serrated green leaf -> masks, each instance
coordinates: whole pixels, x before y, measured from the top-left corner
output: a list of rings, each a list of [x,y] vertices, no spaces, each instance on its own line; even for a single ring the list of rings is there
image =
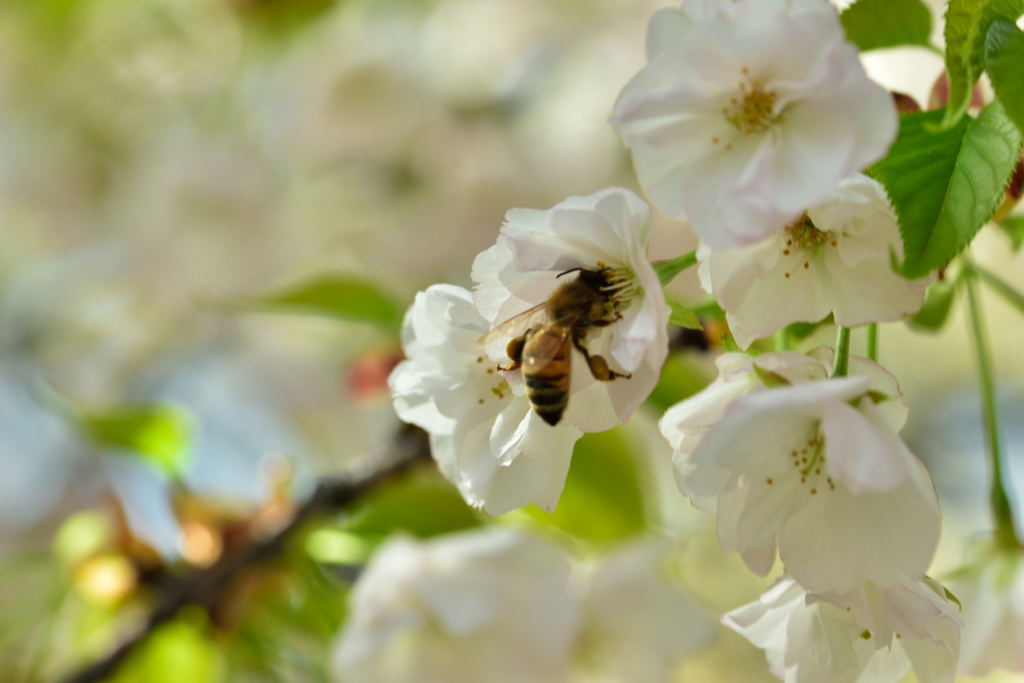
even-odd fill
[[[946,66],[950,82],[949,99],[941,126],[947,128],[960,121],[969,106],[973,86],[980,76],[984,67],[985,44],[988,31],[993,22],[1003,20],[1013,22],[1024,13],[1024,0],[950,0],[947,8],[945,30],[946,52]]]
[[[942,112],[935,111],[903,115],[901,119],[899,135],[886,157],[870,169],[868,173],[883,183],[899,218],[904,250],[903,275],[913,278],[919,277],[946,263],[966,246],[978,231],[992,216],[1003,198],[1004,188],[1018,160],[1022,135],[1005,114],[999,103],[995,101],[975,119],[967,117],[945,130],[934,131]]]
[[[929,46],[932,23],[932,17],[929,8],[920,0],[858,0],[841,13],[840,18],[848,40],[853,43],[862,51],[905,45]]]
[[[985,46],[985,65],[994,89],[1008,116],[1017,126],[1024,133],[1024,33],[1012,22],[1000,20],[993,22],[988,31]]]
[[[180,476],[188,459],[188,450],[191,434],[190,421],[183,411],[175,407],[164,405],[126,405],[113,407],[102,411],[79,411],[73,415],[77,424],[90,440],[99,446],[111,449],[116,453],[131,453],[170,476]]]
[[[581,540],[597,543],[610,543],[645,532],[647,525],[647,514],[643,493],[642,458],[636,443],[621,428],[598,434],[586,434],[577,442],[566,484],[556,509],[550,514],[532,505],[524,510],[535,522],[562,530]]]
[[[382,538],[399,531],[425,538],[478,526],[481,522],[481,515],[466,504],[456,489],[434,472],[426,473],[416,473],[382,485],[360,501],[352,511],[351,516],[344,524],[344,530],[350,533],[371,538]]]
[[[670,299],[667,302],[670,308],[670,323],[684,328],[696,330],[703,330],[703,325],[697,314],[679,302]]]
[[[906,319],[906,323],[913,328],[923,331],[934,332],[941,330],[944,326],[948,318],[955,300],[955,284],[948,280],[940,280],[933,283],[928,289],[924,303],[919,311]]]
[[[1024,242],[1024,215],[1014,215],[1006,218],[999,222],[999,227],[1009,238],[1011,242],[1011,246],[1014,252],[1018,251]]]
[[[401,323],[402,311],[394,299],[376,285],[364,279],[348,274],[333,273],[320,275],[260,296],[231,303],[229,306],[243,310],[321,315],[342,320],[374,324],[389,331],[396,331]]]

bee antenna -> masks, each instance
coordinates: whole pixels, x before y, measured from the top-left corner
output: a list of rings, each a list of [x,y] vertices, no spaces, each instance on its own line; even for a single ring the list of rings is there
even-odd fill
[[[582,267],[576,267],[562,272],[557,275],[556,278],[560,278],[563,276],[574,272],[587,270]]]

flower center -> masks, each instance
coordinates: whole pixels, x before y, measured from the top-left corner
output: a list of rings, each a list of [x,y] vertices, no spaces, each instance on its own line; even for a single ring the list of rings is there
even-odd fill
[[[778,96],[775,91],[765,90],[759,80],[750,80],[747,76],[748,71],[744,67],[743,72],[746,80],[740,84],[738,94],[730,99],[730,105],[722,108],[722,112],[728,122],[743,134],[752,134],[760,132],[780,122],[783,117],[783,112],[776,112],[776,107]]]
[[[825,490],[835,490],[835,483],[831,476],[825,475],[822,483],[823,470],[826,460],[824,449],[825,440],[823,435],[819,432],[815,432],[813,436],[807,440],[803,446],[790,451],[790,464],[795,471],[794,476],[800,476],[800,483],[809,486],[809,492],[813,495]],[[769,480],[769,484],[774,483]]]
[[[805,212],[799,219],[785,229],[797,246],[803,249],[808,249],[828,241],[828,233],[817,228]]]
[[[814,252],[820,245],[826,245],[834,247],[838,246],[838,235],[817,228],[806,212],[785,229],[785,242],[781,253],[784,258],[796,254],[797,264],[790,270],[783,271],[787,280],[799,269],[809,270],[810,266],[807,251]]]
[[[489,385],[489,392],[484,392],[482,396],[476,402],[481,405],[485,403],[489,398],[503,399],[512,394],[511,388],[507,380],[499,375],[494,367],[490,365],[488,359],[484,356],[479,356],[475,359],[479,367],[486,363],[488,364],[483,371],[487,377],[480,384]]]
[[[609,316],[615,316],[620,314],[622,310],[628,307],[634,298],[642,294],[642,289],[638,286],[636,276],[630,268],[623,266],[609,266],[602,262],[597,262],[596,266],[603,280],[599,289],[604,298],[604,307]]]

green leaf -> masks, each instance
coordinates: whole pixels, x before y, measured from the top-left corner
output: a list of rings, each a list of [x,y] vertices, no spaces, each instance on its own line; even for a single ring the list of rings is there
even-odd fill
[[[985,46],[985,64],[997,96],[1004,107],[1008,116],[1017,126],[1019,130],[1024,131],[1024,33],[1012,22],[1001,20],[993,22],[988,31]]]
[[[862,51],[905,45],[929,46],[932,23],[932,17],[929,8],[920,0],[858,0],[842,12],[840,18],[848,40],[853,43]]]
[[[321,315],[342,320],[374,324],[389,331],[395,331],[401,326],[402,310],[394,299],[374,284],[356,276],[338,273],[330,273],[320,275],[257,297],[228,303],[229,307],[245,310]]]
[[[577,442],[566,484],[557,507],[551,514],[532,505],[524,511],[536,522],[562,530],[579,539],[596,543],[609,543],[646,532],[647,524],[647,512],[643,494],[642,455],[638,446],[621,427],[604,433],[586,434]]]
[[[955,300],[955,283],[948,280],[937,280],[928,289],[924,303],[919,311],[906,319],[906,323],[911,327],[922,331],[935,332],[942,329],[948,318]]]
[[[169,476],[179,476],[188,460],[191,427],[188,415],[176,407],[164,405],[123,405],[100,411],[77,411],[73,415],[78,426],[96,445],[119,452],[131,452]]]
[[[1024,215],[1012,215],[1000,221],[998,225],[1009,238],[1014,252],[1018,251],[1024,242]]]
[[[943,114],[938,111],[902,115],[899,134],[888,155],[869,170],[869,174],[883,183],[899,218],[905,258],[900,270],[908,277],[920,277],[949,261],[969,243],[976,233],[992,216],[1003,199],[1005,186],[1019,158],[1021,134],[1005,114],[999,103],[995,101],[975,119],[968,117],[948,129],[935,132],[934,125]]]
[[[669,299],[667,302],[671,310],[670,317],[670,323],[684,328],[696,330],[703,330],[703,326],[699,317],[694,312],[677,301]]]
[[[1024,0],[950,0],[946,14],[945,36],[946,46],[946,66],[950,81],[949,100],[941,126],[947,128],[960,121],[967,109],[971,99],[972,88],[982,72],[984,65],[986,36],[994,21],[1003,20],[1014,22],[1024,11]]]
[[[401,531],[424,538],[474,527],[481,523],[480,515],[466,504],[456,489],[434,472],[418,472],[380,486],[358,503],[342,528],[349,533],[372,538],[382,538],[394,532]]]
[[[697,263],[696,254],[695,250],[684,254],[676,258],[657,262],[652,264],[658,276],[662,286],[669,284],[679,273],[691,267]]]

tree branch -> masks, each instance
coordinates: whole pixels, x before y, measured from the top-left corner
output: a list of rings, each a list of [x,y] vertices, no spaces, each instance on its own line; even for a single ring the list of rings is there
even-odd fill
[[[210,567],[189,571],[168,582],[158,593],[154,607],[141,627],[103,658],[67,677],[64,683],[92,683],[101,681],[113,674],[129,655],[149,638],[159,627],[175,618],[179,611],[193,604],[208,609],[238,575],[248,568],[275,558],[283,552],[290,538],[312,518],[331,511],[343,509],[377,486],[405,472],[415,464],[430,459],[429,446],[425,432],[415,427],[405,426],[398,432],[393,442],[376,461],[376,468],[371,471],[321,479],[312,494],[294,513],[291,519],[275,533],[225,556]]]

